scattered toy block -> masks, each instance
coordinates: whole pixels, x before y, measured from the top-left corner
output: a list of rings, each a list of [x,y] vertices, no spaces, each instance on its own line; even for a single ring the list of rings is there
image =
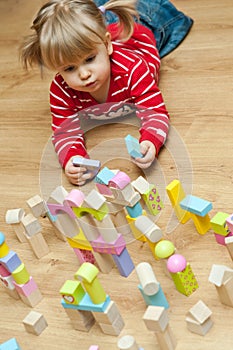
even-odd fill
[[[62,297],[66,303],[71,304],[78,305],[80,301],[81,301],[85,294],[85,291],[79,281],[67,280],[63,285],[61,289],[60,288],[60,293],[62,296]]]
[[[22,223],[25,229],[26,234],[30,237],[36,234],[42,230],[41,224],[40,223],[36,217],[31,213],[30,213],[26,215],[22,218]]]
[[[140,350],[139,346],[138,346],[134,337],[130,335],[125,335],[118,340],[117,345],[120,350]]]
[[[199,234],[205,234],[210,228],[210,218],[208,214],[209,212],[212,208],[212,203],[201,198],[190,195],[187,195],[180,203],[181,208],[189,212],[192,219],[197,230]]]
[[[100,350],[100,349],[98,345],[91,345],[89,348],[89,350]]]
[[[106,167],[104,167],[96,176],[94,181],[97,183],[104,184],[104,185],[108,185],[109,181],[115,176],[115,173]]]
[[[215,216],[211,218],[210,223],[211,228],[215,233],[219,235],[226,236],[229,234],[229,231],[226,225],[226,220],[229,216],[230,215],[223,212],[218,212],[214,215]]]
[[[45,329],[48,325],[47,322],[44,317],[41,313],[34,311],[32,311],[24,318],[23,323],[25,328],[27,332],[37,335],[40,335]]]
[[[105,311],[101,313],[99,312],[93,312],[93,316],[100,326],[103,332],[107,334],[118,335],[121,331],[124,326],[124,322],[118,309],[115,303],[116,302],[111,301],[110,302]]]
[[[101,166],[101,162],[99,160],[89,159],[81,157],[74,157],[72,160],[73,165],[77,167],[79,167],[77,166],[83,167],[87,169],[87,172],[93,173],[93,175],[96,175],[98,172]]]
[[[202,335],[204,336],[210,329],[213,325],[213,323],[211,317],[212,313],[210,309],[206,306],[204,302],[200,300],[188,311],[186,319],[187,326],[190,331],[197,334]]]
[[[24,227],[22,223],[22,218],[24,217],[25,213],[24,209],[20,208],[19,209],[15,209],[7,210],[5,217],[6,223],[11,225],[19,241],[22,243],[26,242],[25,231]]]
[[[222,304],[232,307],[233,307],[233,297],[232,293],[233,285],[233,270],[223,265],[214,265],[216,264],[212,265],[211,271],[209,277],[209,282],[213,283],[214,284],[218,294],[220,300]]]
[[[112,254],[113,259],[120,273],[123,277],[128,277],[130,274],[134,269],[134,264],[126,248],[124,248],[120,255],[114,254]]]
[[[26,202],[32,213],[36,218],[41,217],[45,217],[47,213],[47,209],[45,201],[38,195],[35,195],[27,200]]]
[[[32,236],[27,236],[27,240],[31,247],[36,257],[39,259],[48,254],[50,251],[49,247],[43,236],[41,232],[38,232],[38,233]]]
[[[1,344],[0,345],[0,350],[20,350],[22,349],[19,345],[16,339],[14,338],[12,338],[10,339],[5,342]]]
[[[130,156],[134,158],[142,158],[143,156],[140,150],[140,145],[138,139],[130,135],[128,135],[125,137],[125,141],[127,149],[127,150]]]
[[[233,235],[233,233],[232,232],[228,232],[230,233],[226,236],[222,236],[224,235],[214,233],[215,239],[218,244],[223,245],[225,246],[226,244],[226,238],[232,237]]]
[[[229,231],[233,233],[233,214],[231,214],[226,220],[227,228],[228,226]]]
[[[232,260],[233,260],[233,237],[232,235],[230,236],[225,237],[225,244],[227,248],[229,254]]]
[[[148,217],[143,215],[140,215],[135,221],[135,225],[138,230],[142,232],[144,236],[150,240],[150,242],[155,243],[161,240],[162,236],[163,236],[162,233],[161,229]]]
[[[180,223],[185,224],[190,218],[190,213],[187,211],[181,208],[179,203],[184,199],[186,195],[180,182],[181,181],[174,179],[166,188],[167,194],[170,200],[172,206]]]
[[[20,266],[22,262],[18,256],[14,251],[10,250],[8,254],[4,257],[0,258],[0,264],[1,264],[11,273],[19,266]]]
[[[76,309],[64,308],[65,311],[70,320],[72,325],[75,330],[87,332],[91,329],[95,322],[95,320],[93,316],[91,311],[78,310]]]

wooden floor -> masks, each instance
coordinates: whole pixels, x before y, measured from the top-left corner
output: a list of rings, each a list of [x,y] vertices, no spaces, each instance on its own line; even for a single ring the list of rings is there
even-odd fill
[[[157,185],[166,206],[160,216],[155,218],[156,223],[162,228],[164,236],[173,241],[180,253],[184,255],[190,263],[199,283],[199,289],[188,298],[176,291],[172,282],[163,272],[160,262],[154,260],[148,246],[137,241],[128,244],[128,250],[135,265],[142,261],[150,262],[170,304],[169,314],[171,327],[177,340],[179,350],[233,349],[232,323],[233,309],[220,303],[214,286],[207,281],[213,264],[221,264],[232,268],[233,264],[225,247],[217,244],[212,230],[203,237],[197,233],[192,222],[180,226],[172,216],[172,209],[165,192],[165,186],[175,178],[179,178],[188,192],[212,202],[214,206],[209,216],[214,216],[219,210],[231,214],[233,210],[233,85],[233,21],[233,0],[174,0],[174,4],[193,18],[195,23],[188,37],[175,51],[162,60],[161,81],[160,85],[171,117],[171,132],[168,142],[155,166],[143,174],[131,164],[124,147],[123,137],[130,133],[137,136],[137,128],[132,120],[129,125],[123,123],[97,128],[87,131],[87,142],[92,158],[100,159],[103,164],[115,169],[119,168],[128,173],[133,181],[140,173]],[[22,321],[31,309],[26,305],[9,297],[0,285],[0,343],[15,336],[23,350],[43,350],[88,349],[91,344],[98,344],[101,350],[117,349],[117,337],[104,335],[96,323],[88,334],[73,329],[60,303],[59,290],[65,280],[71,279],[78,268],[78,261],[68,244],[57,239],[47,219],[41,219],[44,235],[50,248],[50,253],[38,261],[27,243],[19,243],[11,227],[5,223],[5,214],[8,209],[23,208],[28,211],[26,201],[37,193],[46,198],[55,187],[62,184],[68,191],[72,189],[62,174],[50,143],[50,115],[48,105],[48,91],[51,75],[47,72],[42,81],[38,69],[26,74],[18,63],[17,49],[20,39],[27,33],[32,18],[43,0],[0,0],[0,92],[1,96],[0,123],[0,191],[1,195],[0,218],[0,230],[5,234],[8,245],[18,254],[37,283],[44,298],[34,309],[44,314],[49,326],[39,337],[26,333]],[[100,273],[99,278],[105,290],[117,304],[126,324],[120,335],[130,334],[135,337],[139,345],[146,350],[159,349],[155,335],[146,329],[142,320],[146,307],[137,288],[138,282],[135,271],[127,278],[122,278],[114,268],[108,276]],[[200,299],[205,302],[212,311],[214,325],[210,332],[204,337],[188,332],[184,315]],[[86,193],[93,187],[92,183],[82,189]]]

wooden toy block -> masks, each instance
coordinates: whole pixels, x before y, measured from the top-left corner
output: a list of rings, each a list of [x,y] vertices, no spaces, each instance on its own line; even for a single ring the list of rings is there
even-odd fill
[[[17,284],[22,284],[20,285],[27,283],[30,279],[30,275],[27,270],[24,264],[22,263],[21,265],[12,272],[12,276],[14,280]]]
[[[110,243],[116,241],[118,237],[118,233],[113,223],[110,215],[108,213],[101,221],[95,222],[96,226],[97,226],[101,236],[105,242]]]
[[[77,256],[80,263],[80,265],[85,262],[89,262],[93,264],[95,264],[95,258],[92,252],[93,251],[76,248],[73,248],[75,255]]]
[[[187,195],[180,203],[180,205],[182,209],[189,211],[189,212],[202,217],[206,216],[212,208],[212,203],[201,198],[190,195]]]
[[[133,234],[135,239],[140,240],[138,241],[146,242],[146,239],[144,235],[141,231],[136,228],[135,223],[135,222],[137,218],[133,218],[129,216],[131,215],[126,215],[126,219],[128,222],[131,230]],[[143,211],[142,215],[146,215],[146,213],[147,212]]]
[[[127,149],[127,150],[130,156],[134,158],[142,158],[143,156],[141,152],[140,151],[140,145],[138,139],[130,135],[128,135],[125,137],[125,141]]]
[[[100,235],[100,233],[96,225],[94,220],[90,214],[85,214],[87,215],[84,215],[79,218],[78,219],[78,223],[84,235],[89,242],[96,240]]]
[[[135,269],[141,286],[143,291],[146,295],[151,296],[157,293],[159,289],[159,283],[156,278],[154,274],[153,270],[150,264],[146,262],[142,262],[138,264]]]
[[[231,214],[226,220],[227,228],[228,226],[229,231],[233,233],[233,214]]]
[[[203,336],[207,334],[210,329],[212,328],[213,324],[213,322],[211,318],[209,318],[202,324],[199,323],[193,319],[187,316],[186,319],[187,328],[192,332]]]
[[[1,344],[0,345],[0,350],[20,350],[22,349],[19,345],[16,339],[14,338],[12,338],[10,339],[5,342]]]
[[[99,323],[99,325],[104,334],[112,335],[114,336],[118,336],[124,327],[124,321],[121,316],[122,315],[118,315],[118,316],[114,321],[112,324]]]
[[[81,218],[83,216],[89,214],[96,218],[95,219],[99,221],[103,220],[103,219],[106,215],[108,213],[108,209],[107,204],[104,204],[101,208],[101,210],[96,210],[92,208],[84,207],[74,207],[72,208],[74,212],[77,217],[77,218]]]
[[[96,210],[101,210],[101,208],[106,202],[106,198],[104,196],[94,189],[85,197],[84,202],[86,205],[83,204],[83,206],[86,206],[92,208]]]
[[[117,188],[121,190],[127,188],[127,193],[129,194],[130,198],[134,192],[131,185],[130,187],[131,180],[129,176],[124,172],[120,171],[119,171],[114,175],[115,176],[111,178],[108,183],[109,187],[113,188]]]
[[[212,314],[212,312],[202,300],[200,300],[191,308],[190,308],[187,315],[190,317],[191,317],[199,323],[201,324],[207,320]]]
[[[41,232],[38,233],[32,236],[27,236],[27,240],[31,247],[36,257],[39,259],[46,255],[50,252],[50,250],[47,243],[44,238]]]
[[[2,283],[4,287],[7,294],[16,300],[17,300],[20,298],[18,293],[16,289],[15,288],[14,284],[14,280],[10,272],[4,268],[4,266],[0,264],[0,280]]]
[[[224,265],[221,265],[213,264],[209,275],[209,282],[219,287],[230,278],[232,278],[233,276],[233,269],[230,268]]]
[[[141,205],[139,201],[134,205],[132,206],[128,206],[127,204],[126,209],[127,211],[130,216],[130,217],[135,218],[136,218],[142,215],[143,210]]]
[[[93,255],[98,266],[100,271],[105,274],[107,274],[111,271],[114,266],[115,265],[111,255],[107,253],[101,253],[94,251],[93,250]]]
[[[6,223],[11,225],[19,241],[22,243],[26,242],[25,231],[24,227],[21,222],[24,215],[25,215],[25,211],[21,208],[17,209],[7,210],[5,217]]]
[[[27,332],[37,335],[40,335],[45,329],[48,325],[46,320],[42,314],[38,312],[34,311],[32,311],[24,318],[23,323],[25,328]]]
[[[120,315],[120,313],[115,302],[111,300],[104,312],[93,312],[93,315],[95,319],[98,323],[105,324],[112,324]]]
[[[138,346],[134,337],[130,335],[125,335],[118,340],[117,345],[120,350],[140,350],[139,346]]]
[[[80,249],[92,251],[92,247],[90,243],[85,236],[81,228],[79,226],[79,230],[77,235],[72,237],[72,238],[67,237],[67,241],[73,249],[74,248]]]
[[[75,279],[82,281],[83,284],[85,289],[93,303],[97,304],[102,303],[104,302],[106,298],[106,294],[104,290],[97,277],[97,276],[99,272],[98,268],[92,264],[88,263],[83,263],[76,273],[74,274]]]
[[[204,335],[209,331],[213,324],[211,317],[212,313],[210,309],[206,306],[204,302],[200,300],[188,311],[186,319],[187,326],[190,331],[201,335]]]
[[[15,287],[22,301],[27,305],[31,307],[33,307],[37,305],[42,299],[42,295],[35,282],[31,276],[29,280],[27,283],[21,285],[14,282]]]
[[[47,203],[47,206],[50,212],[55,218],[56,221],[57,219],[56,217],[60,214],[67,214],[70,218],[71,219],[76,219],[76,217],[74,213],[70,207],[68,205],[52,203]]]
[[[168,325],[169,321],[167,310],[163,307],[159,306],[155,306],[149,305],[146,310],[143,316],[143,320],[148,330],[150,330],[154,332],[160,332],[165,330]]]
[[[132,260],[126,248],[120,253],[122,254],[118,255],[114,254],[112,256],[118,269],[120,273],[123,277],[128,277],[130,274],[134,269],[134,265]]]
[[[198,284],[190,265],[182,255],[178,254],[172,254],[174,255],[170,256],[167,262],[167,266],[168,270],[170,273],[175,285],[177,290],[181,293],[187,296],[191,295],[198,287]]]
[[[148,192],[147,192],[141,195],[150,213],[155,216],[160,213],[160,212],[164,206],[164,205],[156,187],[152,184],[150,184]]]
[[[190,218],[190,213],[185,210],[181,208],[179,203],[184,199],[186,195],[180,182],[180,181],[175,179],[166,187],[166,191],[169,198],[172,206],[180,223],[185,224]]]
[[[98,345],[91,345],[89,348],[89,350],[100,350],[100,349]]]
[[[5,236],[1,231],[0,233],[0,258],[4,258],[5,257],[9,254],[10,250],[8,246],[5,241]]]
[[[123,189],[112,187],[110,185],[110,189],[113,195],[113,198],[110,200],[117,204],[121,204],[123,206],[128,205],[132,205],[135,201],[135,197],[136,199],[136,203],[140,198],[141,197],[137,195],[132,186],[131,183],[128,183]]]
[[[59,186],[55,188],[55,189],[50,195],[49,200],[48,198],[47,203],[54,204],[63,204],[64,201],[68,195],[69,194],[63,186]]]
[[[141,231],[144,235],[150,242],[155,243],[159,241],[162,237],[162,231],[149,217],[142,215],[135,220],[135,225],[138,230]]]
[[[62,296],[62,297],[66,303],[76,305],[80,303],[85,294],[85,291],[79,281],[67,280],[63,285],[59,291]]]
[[[36,218],[41,217],[45,217],[47,212],[47,207],[44,200],[38,195],[35,195],[27,200],[26,202],[32,213]]]
[[[140,284],[139,286],[138,284],[138,288],[141,293],[144,300],[147,306],[152,305],[157,306],[161,306],[167,309],[169,308],[169,304],[161,287],[159,283],[159,287],[158,292],[153,295],[146,295],[143,290]]]
[[[36,234],[42,230],[42,228],[38,220],[33,214],[30,213],[26,215],[22,218],[22,223],[25,229],[26,234],[30,237]]]
[[[86,332],[90,332],[89,331],[95,323],[95,320],[93,316],[91,311],[87,311],[79,310],[64,308],[65,311],[70,320],[72,325],[75,330]]]
[[[230,236],[225,237],[225,244],[227,248],[229,254],[232,260],[233,260],[233,237],[232,235]]]
[[[218,234],[214,233],[215,239],[218,244],[223,245],[225,246],[226,244],[226,238],[232,237],[233,235],[233,233],[230,232],[227,236],[225,236]]]
[[[113,195],[110,189],[107,185],[103,184],[95,183],[95,187],[97,188],[98,192],[106,197],[112,197],[113,199]]]
[[[110,212],[109,214],[111,217],[112,221],[118,232],[119,232],[124,235],[127,235],[132,234],[131,228],[127,219],[126,214],[124,207],[121,206],[114,203],[108,203],[109,208]],[[112,210],[112,208],[116,207],[116,208],[113,213]]]
[[[126,243],[123,236],[120,234],[118,234],[116,240],[112,242],[108,243],[104,241],[102,237],[100,237],[96,240],[91,242],[93,249],[96,252],[109,254],[113,254],[120,255],[121,253],[125,248],[126,247]]]
[[[74,157],[72,160],[74,166],[78,166],[83,167],[87,169],[87,172],[90,172],[94,174],[95,175],[97,174],[101,166],[101,162],[98,160],[90,159],[79,157]]]
[[[4,257],[0,258],[0,264],[1,264],[11,273],[19,266],[20,266],[22,262],[21,261],[17,254],[14,251],[10,250],[8,254]]]
[[[196,215],[192,213],[190,213],[190,216],[192,220],[193,221],[195,226],[198,233],[203,235],[204,234],[209,230],[211,226],[210,225],[210,219],[209,215],[207,215],[203,217]]]
[[[65,303],[63,299],[61,301],[62,306],[66,309],[70,309],[86,311],[97,312],[104,312],[106,309],[111,300],[109,296],[107,294],[105,301],[102,303],[97,304],[93,303],[88,294],[86,293],[83,299],[82,299],[78,305],[70,304]]]
[[[211,218],[210,223],[211,228],[215,233],[219,235],[226,236],[229,234],[229,231],[226,225],[226,220],[229,216],[230,215],[223,212],[219,212],[215,214],[214,217]]]
[[[74,189],[72,189],[67,195],[64,200],[63,203],[65,206],[74,207],[78,207],[82,206],[83,203],[85,198],[85,194],[80,190]]]
[[[106,167],[104,167],[96,176],[94,180],[97,183],[108,185],[109,181],[115,176],[115,173]]]
[[[173,350],[176,348],[177,344],[176,338],[175,338],[173,333],[169,325],[168,325],[164,332],[157,332],[156,334],[157,342],[158,340],[159,348],[162,350]]]

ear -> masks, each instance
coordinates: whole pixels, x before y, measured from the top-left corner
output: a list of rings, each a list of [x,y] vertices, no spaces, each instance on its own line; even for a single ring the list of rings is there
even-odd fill
[[[111,39],[111,34],[108,32],[106,32],[105,37],[105,44],[107,49],[108,55],[111,55],[113,51],[113,47]]]

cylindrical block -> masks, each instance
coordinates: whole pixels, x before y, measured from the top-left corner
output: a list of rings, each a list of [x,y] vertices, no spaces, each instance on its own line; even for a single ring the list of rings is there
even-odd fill
[[[146,262],[141,262],[143,263],[139,263],[136,267],[136,272],[138,276],[140,283],[144,293],[149,296],[156,294],[159,290],[159,282],[157,281],[152,268],[150,264]]]
[[[30,278],[30,275],[27,270],[24,264],[22,263],[19,267],[12,272],[12,276],[17,284],[22,285],[28,282]]]
[[[119,349],[122,350],[139,350],[139,348],[133,336],[129,335],[126,335],[119,339],[117,344]]]

